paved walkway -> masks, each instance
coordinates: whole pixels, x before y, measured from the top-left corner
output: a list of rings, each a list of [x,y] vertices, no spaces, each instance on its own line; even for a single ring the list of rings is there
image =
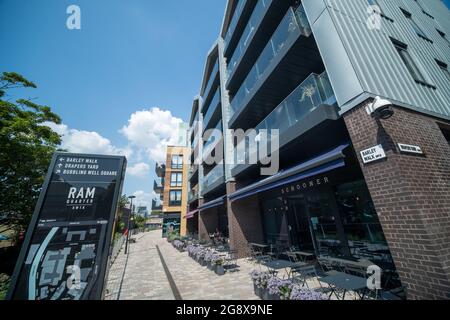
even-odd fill
[[[222,276],[218,276],[213,272],[202,266],[190,258],[186,252],[181,253],[165,240],[161,238],[161,231],[153,231],[136,235],[136,243],[132,243],[128,258],[122,250],[110,270],[107,286],[107,293],[105,299],[114,300],[173,300],[175,297],[157,250],[158,247],[176,287],[183,300],[255,300],[260,299],[253,293],[253,285],[249,273],[254,267],[244,259],[238,261],[239,271],[226,273]]]

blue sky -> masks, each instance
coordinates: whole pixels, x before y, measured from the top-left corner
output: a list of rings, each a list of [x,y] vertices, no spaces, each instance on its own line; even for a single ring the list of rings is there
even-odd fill
[[[167,133],[180,119],[187,120],[190,114],[193,97],[198,93],[206,54],[218,36],[225,7],[226,0],[126,0],[0,0],[0,32],[1,46],[0,71],[17,71],[38,84],[38,89],[13,93],[35,98],[37,102],[51,106],[62,118],[65,127],[60,129],[72,137],[65,144],[73,144],[75,151],[93,151],[85,144],[96,143],[99,150],[109,152],[134,151],[129,157],[129,169],[138,163],[142,166],[134,167],[136,176],[127,173],[124,191],[128,194],[143,190],[147,201],[153,186],[154,153],[148,144],[160,135],[169,140]],[[81,8],[81,30],[67,30],[66,25],[66,8],[73,3]],[[146,113],[141,112],[128,127],[127,135],[119,131],[125,126],[133,113],[145,109]],[[144,125],[154,127],[162,124],[167,126],[151,133],[145,133]],[[149,112],[153,107],[170,110],[171,114],[156,110]]]
[[[0,71],[17,71],[38,85],[38,90],[16,91],[14,95],[35,98],[38,103],[49,105],[62,117],[64,125],[56,128],[65,137],[63,147],[75,152],[90,152],[127,154],[129,163],[124,192],[128,194],[137,193],[139,202],[144,205],[150,202],[154,176],[154,160],[162,158],[163,144],[174,141],[174,132],[181,120],[188,121],[193,97],[198,93],[206,54],[218,36],[227,0],[0,0],[0,34],[1,44]],[[66,26],[67,15],[66,10],[70,4],[77,4],[81,10],[81,30],[68,30]],[[445,1],[450,7],[450,0]]]

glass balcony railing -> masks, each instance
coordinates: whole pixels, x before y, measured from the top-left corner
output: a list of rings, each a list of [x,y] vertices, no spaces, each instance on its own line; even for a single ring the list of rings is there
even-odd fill
[[[309,76],[279,105],[255,128],[258,134],[262,129],[268,130],[268,139],[270,142],[270,129],[278,129],[280,136],[319,106],[325,104],[331,105],[337,102],[326,72],[320,75],[312,74]],[[249,159],[255,159],[255,154],[251,152],[252,148],[244,148],[247,139],[243,139],[235,150],[235,166],[240,164],[249,163]],[[258,148],[253,148],[253,152],[257,152]],[[256,147],[256,142],[248,142],[248,144],[253,143]]]
[[[217,125],[216,125],[214,129],[217,131],[214,135],[210,136],[203,146],[203,153],[206,154],[210,154],[212,150],[216,145],[222,137],[223,130],[222,125],[222,121],[219,121]],[[217,133],[220,132],[220,137],[217,137]]]
[[[209,96],[209,91],[210,91],[215,79],[219,69],[219,64],[217,60],[211,73],[207,84],[204,91],[203,96],[205,99]]]
[[[192,201],[193,199],[197,199],[199,196],[198,184],[190,190],[188,194],[188,201]]]
[[[224,169],[223,164],[218,164],[204,177],[202,185],[202,190],[206,190],[219,180],[219,179],[224,177]]]
[[[231,117],[242,107],[242,103],[246,97],[252,90],[268,68],[272,64],[275,57],[282,51],[291,35],[296,32],[302,32],[302,34],[309,35],[308,30],[310,30],[309,25],[306,26],[307,20],[301,4],[295,11],[290,7],[288,11],[264,49],[234,97],[230,106]]]
[[[227,66],[227,75],[230,76],[236,67],[239,60],[242,56],[246,50],[251,38],[259,25],[264,14],[267,9],[273,0],[258,0],[256,5],[248,22],[243,32],[236,48]]]
[[[210,103],[206,113],[204,117],[203,126],[205,128],[207,127],[210,121],[216,110],[216,108],[219,103],[221,99],[220,92],[220,88],[217,88],[216,92]]]
[[[224,47],[226,51],[227,48],[230,40],[234,32],[242,12],[248,0],[238,0],[238,3],[233,14],[233,16],[230,22],[227,33],[225,36],[224,43]]]

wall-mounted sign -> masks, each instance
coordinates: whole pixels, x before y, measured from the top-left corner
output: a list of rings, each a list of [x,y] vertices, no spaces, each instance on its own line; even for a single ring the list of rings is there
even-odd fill
[[[404,144],[398,143],[399,150],[404,153],[416,154],[423,155],[424,153],[420,147],[419,146]]]
[[[378,145],[360,152],[364,164],[365,164],[380,160],[386,158],[386,154],[382,146],[383,145]]]
[[[126,163],[125,157],[87,155],[81,154],[56,153],[53,158],[21,250],[12,279],[11,287],[8,295],[8,299],[33,300],[76,300],[99,299],[103,298],[104,281],[106,276],[113,228],[118,201],[121,191]]]

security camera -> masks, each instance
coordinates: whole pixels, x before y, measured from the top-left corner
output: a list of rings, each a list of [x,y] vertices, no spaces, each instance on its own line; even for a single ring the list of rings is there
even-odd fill
[[[389,100],[383,99],[378,96],[374,99],[373,103],[366,107],[366,109],[367,113],[373,117],[379,118],[382,119],[387,119],[391,117],[394,113],[394,112],[391,108],[393,104]]]

